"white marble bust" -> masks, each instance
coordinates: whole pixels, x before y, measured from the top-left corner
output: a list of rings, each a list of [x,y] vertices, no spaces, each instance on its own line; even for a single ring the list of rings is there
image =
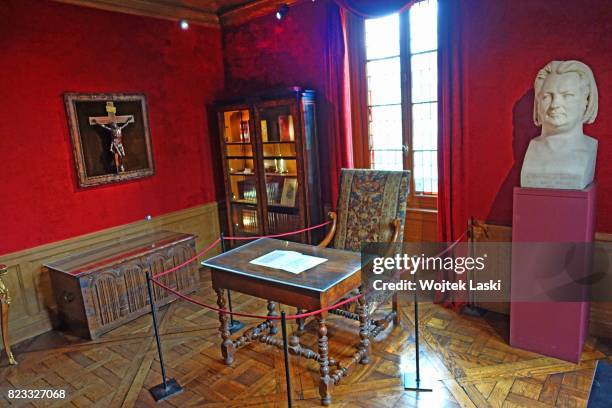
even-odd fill
[[[598,96],[596,84],[591,69],[585,64],[578,61],[552,61],[539,71],[534,84],[535,97],[534,102],[534,123],[542,128],[541,135],[531,140],[524,161],[521,172],[521,187],[563,189],[583,189],[593,181],[598,141],[583,134],[583,123],[593,123],[596,117],[598,106]]]

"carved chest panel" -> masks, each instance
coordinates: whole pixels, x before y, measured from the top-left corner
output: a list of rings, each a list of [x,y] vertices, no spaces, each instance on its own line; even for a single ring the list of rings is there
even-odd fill
[[[83,337],[92,339],[150,311],[146,282],[146,272],[151,271],[153,275],[160,273],[184,262],[195,255],[195,236],[167,231],[157,231],[149,234],[133,237],[113,243],[100,245],[90,249],[44,265],[48,269],[53,287],[60,318],[66,329]],[[183,293],[195,292],[199,285],[199,276],[196,261],[174,272],[159,278],[160,282]],[[177,298],[154,285],[154,298],[158,306],[164,305]]]

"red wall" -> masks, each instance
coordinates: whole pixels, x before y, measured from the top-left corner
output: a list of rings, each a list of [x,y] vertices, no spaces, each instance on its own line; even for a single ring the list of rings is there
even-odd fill
[[[322,157],[333,158],[333,138],[326,135],[324,122],[328,121],[332,111],[330,101],[326,100],[324,92],[328,78],[326,67],[328,16],[331,11],[329,0],[322,0],[315,2],[304,2],[292,7],[280,22],[273,14],[257,18],[245,24],[223,30],[226,92],[231,95],[237,95],[279,87],[299,86],[317,91],[319,151]],[[327,205],[331,202],[331,173],[332,159],[321,159],[321,168],[322,198]]]
[[[512,215],[512,187],[518,185],[521,165],[529,140],[540,132],[532,123],[533,82],[539,69],[552,60],[576,59],[585,62],[593,70],[599,90],[599,114],[594,124],[584,126],[585,133],[599,140],[599,145],[596,178],[599,184],[598,209],[598,232],[612,232],[612,61],[609,54],[612,49],[612,3],[608,0],[568,1],[542,0],[516,1],[494,0],[465,0],[462,4],[465,10],[464,25],[465,90],[468,103],[465,110],[467,163],[464,199],[470,215],[509,225]]]
[[[0,174],[0,254],[14,251],[142,219],[149,213],[154,216],[216,200],[213,172],[214,168],[206,109],[224,85],[220,29],[193,26],[186,32],[180,31],[174,22],[108,12],[38,0],[3,0],[0,4],[0,151],[2,159]],[[147,97],[156,174],[152,177],[131,182],[81,190],[77,188],[72,150],[62,95],[68,92],[143,92]]]
[[[223,29],[226,82],[226,90],[231,93],[239,93],[261,90],[266,88],[298,85],[322,90],[325,85],[325,67],[326,27],[328,7],[325,0],[313,3],[304,3],[290,8],[285,17],[280,21],[271,15],[260,17],[238,27]]]
[[[39,0],[5,0],[0,3],[0,113],[0,152],[3,162],[0,178],[1,254],[117,225],[216,200],[219,195],[212,173],[217,171],[209,129],[216,124],[208,122],[205,106],[213,101],[225,83],[228,92],[235,94],[277,86],[300,85],[322,91],[325,86],[325,36],[329,6],[326,1],[309,2],[293,7],[280,23],[272,14],[224,31],[222,48],[220,30],[195,26],[183,33],[171,22],[102,11]],[[517,184],[521,163],[529,139],[539,133],[531,123],[532,83],[537,70],[553,59],[579,59],[592,67],[600,90],[598,119],[584,131],[599,140],[598,167],[599,194],[598,231],[612,232],[612,193],[612,121],[611,86],[612,13],[608,0],[571,1],[533,0],[520,3],[502,0],[465,0],[464,30],[465,88],[468,102],[465,108],[467,163],[464,199],[471,215],[507,224],[511,221],[512,187]],[[70,91],[95,92],[144,92],[147,97],[157,175],[138,181],[82,190],[77,189],[71,144],[61,94]],[[324,191],[329,180],[323,177]]]

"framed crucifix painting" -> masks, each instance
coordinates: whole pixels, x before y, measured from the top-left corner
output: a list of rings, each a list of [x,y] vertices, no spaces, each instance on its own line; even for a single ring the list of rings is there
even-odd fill
[[[144,94],[127,94],[123,93],[103,94],[67,93],[64,97],[74,154],[79,187],[87,187],[135,179],[154,175],[154,166],[148,119],[146,100]]]

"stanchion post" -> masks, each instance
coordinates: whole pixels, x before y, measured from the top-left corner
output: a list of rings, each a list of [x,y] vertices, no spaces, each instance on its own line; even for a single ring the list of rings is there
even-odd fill
[[[157,403],[164,400],[175,394],[181,393],[183,389],[174,378],[167,379],[166,374],[161,344],[157,322],[157,309],[154,300],[152,286],[152,282],[151,271],[146,272],[148,294],[151,308],[151,312],[154,330],[162,376],[162,383],[150,388],[149,391]]]
[[[477,306],[475,300],[475,292],[470,290],[468,293],[468,303],[461,309],[461,313],[472,316],[483,316],[486,312],[485,310]],[[476,220],[472,215],[468,220],[467,228],[468,248],[469,252],[468,256],[473,259],[475,256],[475,234]],[[474,273],[473,268],[469,268],[467,272],[467,280],[471,282],[474,278]]]
[[[288,342],[286,324],[286,316],[285,311],[281,311],[281,326],[283,341],[284,360],[286,380],[287,396],[287,403],[289,408],[293,407],[292,406],[292,398],[291,385],[290,370],[289,361]]]
[[[433,387],[428,383],[421,380],[420,373],[420,356],[419,333],[419,325],[418,302],[417,290],[414,291],[414,307],[415,341],[415,373],[404,373],[403,378],[404,386],[404,390],[429,392],[433,391]]]
[[[229,330],[231,334],[233,334],[245,327],[245,324],[239,321],[234,319],[232,304],[231,296],[231,292],[228,288],[227,291],[228,304],[230,315],[230,321]],[[226,252],[225,240],[223,232],[220,236],[221,249],[222,253]]]

